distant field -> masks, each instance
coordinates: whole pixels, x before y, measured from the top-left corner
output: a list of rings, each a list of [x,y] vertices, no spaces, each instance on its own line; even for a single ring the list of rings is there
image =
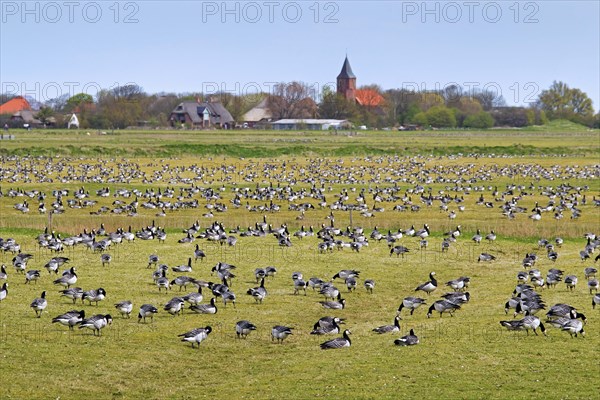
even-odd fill
[[[456,399],[597,398],[599,391],[600,306],[593,309],[583,267],[596,266],[592,258],[582,262],[579,253],[586,245],[585,233],[600,234],[600,132],[551,130],[547,131],[429,132],[358,132],[350,134],[234,131],[192,132],[121,131],[111,134],[59,131],[14,132],[16,140],[0,141],[1,169],[0,238],[14,238],[32,258],[27,269],[41,269],[40,282],[28,284],[12,267],[12,252],[0,252],[0,262],[7,265],[9,294],[0,304],[0,374],[3,399],[59,398],[63,399],[322,398],[377,399],[422,398]],[[498,321],[514,319],[504,313],[504,303],[512,296],[525,253],[538,253],[536,267],[545,276],[550,267],[578,276],[579,284],[570,292],[562,281],[556,288],[537,289],[547,306],[568,302],[587,316],[586,338],[574,338],[547,324],[548,337],[505,330]],[[167,241],[141,240],[111,246],[106,252],[114,257],[109,267],[102,267],[99,254],[79,246],[62,252],[78,270],[78,286],[86,290],[104,287],[108,297],[97,306],[72,302],[58,294],[58,287],[43,266],[54,254],[38,246],[36,238],[48,225],[63,238],[105,226],[107,233],[131,226],[134,232],[153,224],[166,229]],[[148,256],[156,253],[169,268],[186,263],[197,243],[208,254],[204,261],[193,262],[193,272],[182,274],[205,281],[218,280],[209,270],[220,261],[237,265],[231,289],[237,296],[236,308],[219,300],[216,315],[198,315],[186,309],[181,316],[171,316],[161,308],[168,300],[196,289],[159,291],[153,281]],[[421,249],[418,238],[405,236],[396,241],[411,251],[402,258],[391,256],[385,240],[372,240],[357,253],[348,248],[320,253],[316,236],[299,239],[292,235],[301,228],[330,226],[332,216],[341,230],[363,227],[367,238],[375,228],[384,234],[430,225],[429,247]],[[216,220],[229,229],[253,227],[264,219],[275,228],[287,224],[293,246],[282,248],[274,237],[241,237],[233,247],[201,239],[182,245],[183,231],[198,220],[202,231]],[[360,269],[357,291],[349,293],[342,279],[333,281],[348,302],[344,310],[323,310],[323,297],[311,289],[294,296],[292,272],[328,280],[341,269]],[[112,314],[114,323],[95,338],[88,329],[71,331],[51,322],[52,317],[73,309]],[[471,300],[452,316],[426,316],[428,306],[451,289],[444,282],[469,275]],[[311,336],[312,325],[325,314],[345,318],[353,340],[351,348],[321,351],[318,344],[341,335]],[[400,333],[377,335],[371,329],[391,323],[404,296],[423,296],[428,302],[411,316],[403,310]],[[253,270],[275,265],[278,275],[265,281],[269,296],[259,305],[245,291],[257,285]],[[15,193],[36,190],[45,193],[44,205],[50,210],[57,189],[68,189],[62,214],[38,214],[39,192],[29,197]],[[363,188],[367,211],[382,207],[373,217],[331,207],[347,190],[349,203],[356,204]],[[180,341],[177,335],[209,324],[214,330],[197,350]],[[116,190],[140,190],[135,217],[109,211],[136,198],[116,195]],[[145,208],[143,202],[155,202],[160,188],[163,203],[197,200],[198,208],[165,209]],[[245,340],[235,339],[234,324],[245,318],[259,327]],[[137,311],[146,302],[161,309],[152,323],[137,323]],[[280,346],[270,340],[271,327],[279,324],[296,328]],[[544,237],[553,243],[556,237],[565,239],[554,262],[537,242]],[[38,320],[28,305],[46,289],[49,306]],[[413,291],[435,270],[439,288],[431,295]],[[392,343],[413,328],[422,343],[405,349]],[[131,319],[121,318],[112,304],[128,299],[135,303]],[[499,207],[514,200],[527,211],[508,219]],[[461,234],[446,253],[440,250],[443,237],[460,225]],[[484,236],[494,229],[499,238],[476,245],[471,239],[479,228]],[[95,204],[66,203],[80,187]],[[551,206],[537,223],[528,217],[534,208]],[[364,279],[375,279],[375,292],[369,295],[363,286]],[[227,211],[205,216],[216,203],[227,205]],[[270,197],[251,196],[270,187],[278,194]],[[497,257],[493,262],[477,262],[483,251]],[[27,200],[30,211],[24,214],[13,207]],[[438,197],[449,195],[452,199],[444,210]],[[310,194],[323,191],[326,207]],[[260,211],[272,203],[281,207],[279,212]],[[95,191],[108,187],[110,196],[101,198]],[[315,206],[302,212],[293,207],[305,203]],[[239,209],[231,203],[236,194],[242,196]],[[209,199],[207,189],[214,189],[220,199]],[[393,206],[407,204],[407,211],[395,211]],[[205,288],[203,304],[213,296]],[[168,279],[182,275],[169,270]],[[92,215],[103,206],[106,213]],[[562,206],[562,219],[554,216]],[[426,205],[427,194],[436,198]],[[335,238],[350,243],[346,235]],[[545,310],[537,314],[545,321]]]

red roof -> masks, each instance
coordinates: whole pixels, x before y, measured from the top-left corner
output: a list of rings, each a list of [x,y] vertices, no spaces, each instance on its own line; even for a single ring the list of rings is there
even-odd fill
[[[0,106],[0,114],[13,114],[19,111],[26,110],[31,110],[31,107],[27,100],[20,96],[18,96],[1,105]]]
[[[358,104],[364,106],[369,106],[373,107],[382,105],[384,103],[384,99],[376,90],[370,89],[357,89],[355,92],[355,98]]]

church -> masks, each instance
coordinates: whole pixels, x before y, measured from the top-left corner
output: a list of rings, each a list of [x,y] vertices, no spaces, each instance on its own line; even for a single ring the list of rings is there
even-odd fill
[[[341,71],[337,77],[337,93],[345,98],[349,101],[354,101],[357,105],[367,107],[381,107],[384,102],[384,98],[376,91],[372,89],[356,89],[356,76],[353,72],[347,56],[346,55]]]

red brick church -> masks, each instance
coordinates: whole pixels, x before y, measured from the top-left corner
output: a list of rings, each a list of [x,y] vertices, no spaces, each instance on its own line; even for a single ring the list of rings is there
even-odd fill
[[[384,99],[378,92],[372,89],[356,89],[356,77],[352,70],[347,55],[346,57],[341,71],[337,78],[337,93],[343,96],[350,101],[354,101],[359,105],[369,107],[379,107],[383,105]]]

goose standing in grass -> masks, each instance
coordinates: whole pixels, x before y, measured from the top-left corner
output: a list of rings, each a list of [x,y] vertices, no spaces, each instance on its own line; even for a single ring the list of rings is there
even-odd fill
[[[196,305],[200,304],[203,299],[202,290],[202,286],[198,285],[198,291],[196,292],[190,293],[187,295],[183,296],[184,301],[188,302],[191,305]]]
[[[264,276],[261,280],[260,286],[258,287],[248,289],[247,294],[252,296],[255,300],[257,303],[261,303],[262,305],[262,302],[267,295],[267,291],[264,286],[265,280]]]
[[[158,313],[158,309],[154,306],[150,304],[143,304],[140,308],[138,315],[138,322],[139,324],[143,318],[144,323],[146,323],[146,318],[150,316],[152,323],[153,321],[153,316]]]
[[[222,293],[222,299],[225,307],[228,302],[232,303],[234,308],[236,308],[236,296],[234,292],[228,290],[227,292]]]
[[[456,279],[446,282],[446,286],[450,286],[453,290],[458,291],[466,289],[466,288],[470,282],[470,278],[468,277],[460,277]]]
[[[82,299],[83,295],[83,291],[82,288],[78,287],[74,287],[74,288],[65,289],[58,292],[63,296],[73,300],[73,304],[75,304],[76,300],[81,299]]]
[[[185,302],[182,297],[174,297],[166,303],[163,309],[173,316],[179,315],[183,313],[183,309]]]
[[[320,344],[320,348],[324,350],[329,349],[333,349],[349,347],[351,346],[351,341],[349,337],[351,331],[347,329],[343,331],[343,336],[325,342]]]
[[[110,314],[103,315],[101,314],[97,314],[87,319],[83,319],[79,325],[79,329],[87,328],[93,330],[93,334],[100,336],[101,334],[101,330],[108,325],[112,324],[112,318]]]
[[[27,284],[33,281],[37,283],[37,281],[40,277],[40,271],[38,270],[28,270],[25,274],[25,284]]]
[[[489,243],[491,243],[496,240],[497,236],[494,230],[491,230],[489,234],[487,235],[486,235],[485,239],[488,240]]]
[[[0,267],[0,280],[2,280],[6,281],[8,278],[8,276],[6,272],[6,267],[3,263]]]
[[[360,273],[360,271],[354,270],[341,270],[332,277],[332,280],[335,280],[337,278],[344,280],[351,277],[358,277]]]
[[[318,335],[337,334],[341,331],[339,325],[344,323],[340,318],[334,317],[323,317],[313,325],[313,330],[309,333],[313,335]]]
[[[598,279],[594,278],[590,279],[589,279],[587,284],[590,292],[590,294],[594,294],[591,292],[595,291],[597,293],[600,286],[600,283]]]
[[[577,337],[578,334],[581,334],[582,338],[584,335],[585,337],[584,324],[581,320],[577,319],[569,319],[562,325],[561,330],[569,332],[572,338],[573,337]]]
[[[307,284],[313,289],[314,292],[317,288],[318,289],[320,290],[322,286],[325,282],[321,279],[317,277],[312,277],[308,280]]]
[[[478,258],[478,262],[489,262],[495,260],[496,258],[495,256],[488,253],[481,253]]]
[[[402,256],[402,258],[404,258],[404,254],[410,252],[410,250],[404,246],[400,245],[398,245],[391,248],[390,253],[390,257],[394,254],[398,255],[396,256],[398,257]]]
[[[347,279],[346,277],[345,283],[349,292],[356,290],[357,285],[357,281],[355,277],[348,277]]]
[[[364,281],[364,286],[368,293],[373,294],[373,292],[375,285],[375,281],[372,279],[368,279]]]
[[[567,289],[571,290],[575,289],[576,286],[578,282],[578,278],[574,275],[567,275],[564,279]]]
[[[293,328],[280,325],[277,325],[272,328],[271,335],[271,337],[272,341],[277,339],[277,343],[283,343],[283,342],[288,336],[293,334],[293,331],[292,333]]]
[[[65,326],[68,326],[70,330],[73,330],[75,326],[82,322],[85,317],[85,310],[76,311],[78,310],[73,310],[55,317],[52,319],[52,323],[59,323]]]
[[[257,327],[249,321],[245,320],[241,320],[236,323],[235,328],[236,334],[238,339],[242,338],[246,339],[250,332],[257,329]]]
[[[483,238],[480,232],[480,229],[477,229],[477,233],[473,236],[471,240],[477,244],[480,244]]]
[[[332,283],[328,282],[322,284],[319,293],[325,297],[326,299],[329,298],[333,299],[338,298],[339,298],[340,292]]]
[[[197,345],[198,350],[201,342],[205,340],[212,331],[211,326],[207,326],[203,328],[197,328],[185,333],[178,335],[178,337],[182,337],[181,342],[190,342],[194,349],[194,344],[198,344]]]
[[[394,341],[394,344],[400,346],[410,346],[419,344],[419,339],[415,334],[413,329],[411,329],[408,335],[406,335]]]
[[[400,330],[400,322],[401,318],[397,315],[394,319],[394,324],[392,325],[385,325],[374,328],[372,331],[377,333],[380,334],[395,332],[399,332]]]
[[[5,281],[0,289],[0,301],[5,300],[8,294],[8,283],[6,282]]]
[[[202,262],[206,256],[206,255],[203,250],[200,249],[198,244],[197,243],[194,252],[194,261],[197,261],[199,258]]]
[[[128,300],[124,300],[126,301],[121,301],[117,303],[114,305],[115,307],[119,312],[122,316],[124,318],[130,318],[130,315],[133,309],[133,303]]]
[[[596,293],[592,298],[592,308],[595,309],[596,305],[599,305],[600,303],[600,294]]]
[[[505,327],[509,330],[525,330],[528,336],[530,328],[534,332],[536,336],[538,335],[537,331],[538,327],[546,337],[546,330],[544,325],[537,316],[530,315],[528,311],[525,317],[520,320],[504,321],[500,321],[500,324]]]
[[[397,311],[398,316],[404,307],[410,310],[410,315],[413,315],[414,311],[419,307],[425,304],[426,304],[426,300],[421,298],[410,296],[404,298]]]
[[[215,303],[216,298],[211,298],[210,303],[208,304],[202,304],[194,305],[190,306],[190,310],[200,314],[216,314],[218,310]]]
[[[435,272],[431,272],[429,275],[430,279],[430,281],[424,283],[415,288],[415,292],[420,290],[426,292],[428,295],[437,289],[437,281],[435,278]]]
[[[150,268],[153,265],[157,265],[159,261],[159,256],[155,254],[150,254],[148,258],[148,267],[146,268]]]
[[[101,255],[101,259],[102,265],[103,267],[109,265],[110,265],[111,261],[112,261],[112,257],[110,254],[106,253],[105,253]]]
[[[277,272],[277,271],[276,267],[273,266],[269,266],[265,268],[265,272],[267,277],[269,277],[274,278]]]
[[[440,313],[440,317],[442,317],[443,313],[447,311],[452,317],[455,311],[461,309],[460,305],[454,303],[448,300],[444,299],[445,300],[439,300],[433,303],[428,310],[427,317],[430,318],[434,310]]]
[[[345,308],[346,300],[340,297],[342,296],[338,294],[337,301],[326,301],[318,302],[326,309],[343,309]]]
[[[69,289],[71,285],[74,285],[77,281],[77,276],[75,267],[71,267],[68,271],[64,271],[66,272],[59,278],[53,281],[54,284],[65,286]]]
[[[175,267],[171,267],[174,272],[182,273],[187,272],[192,272],[192,261],[191,256],[188,260],[187,264],[180,265]]]
[[[170,289],[170,283],[167,277],[166,276],[166,270],[162,269],[164,270],[161,270],[161,276],[155,281],[157,286],[159,290],[159,293],[163,287],[166,291]]]
[[[588,279],[592,277],[596,277],[597,272],[598,272],[597,268],[593,267],[587,267],[584,269],[584,273],[585,279]]]
[[[170,282],[171,287],[172,286],[179,286],[179,290],[186,289],[188,285],[192,284],[196,286],[197,283],[195,279],[187,276],[179,276]]]
[[[106,293],[105,289],[101,288],[94,290],[84,291],[82,295],[82,301],[87,300],[88,299],[90,306],[92,302],[95,302],[97,307],[99,301],[101,301],[105,299]]]
[[[40,298],[38,298],[34,299],[30,305],[31,308],[35,311],[37,319],[38,318],[40,318],[43,312],[47,306],[46,293],[44,290],[41,294]]]

